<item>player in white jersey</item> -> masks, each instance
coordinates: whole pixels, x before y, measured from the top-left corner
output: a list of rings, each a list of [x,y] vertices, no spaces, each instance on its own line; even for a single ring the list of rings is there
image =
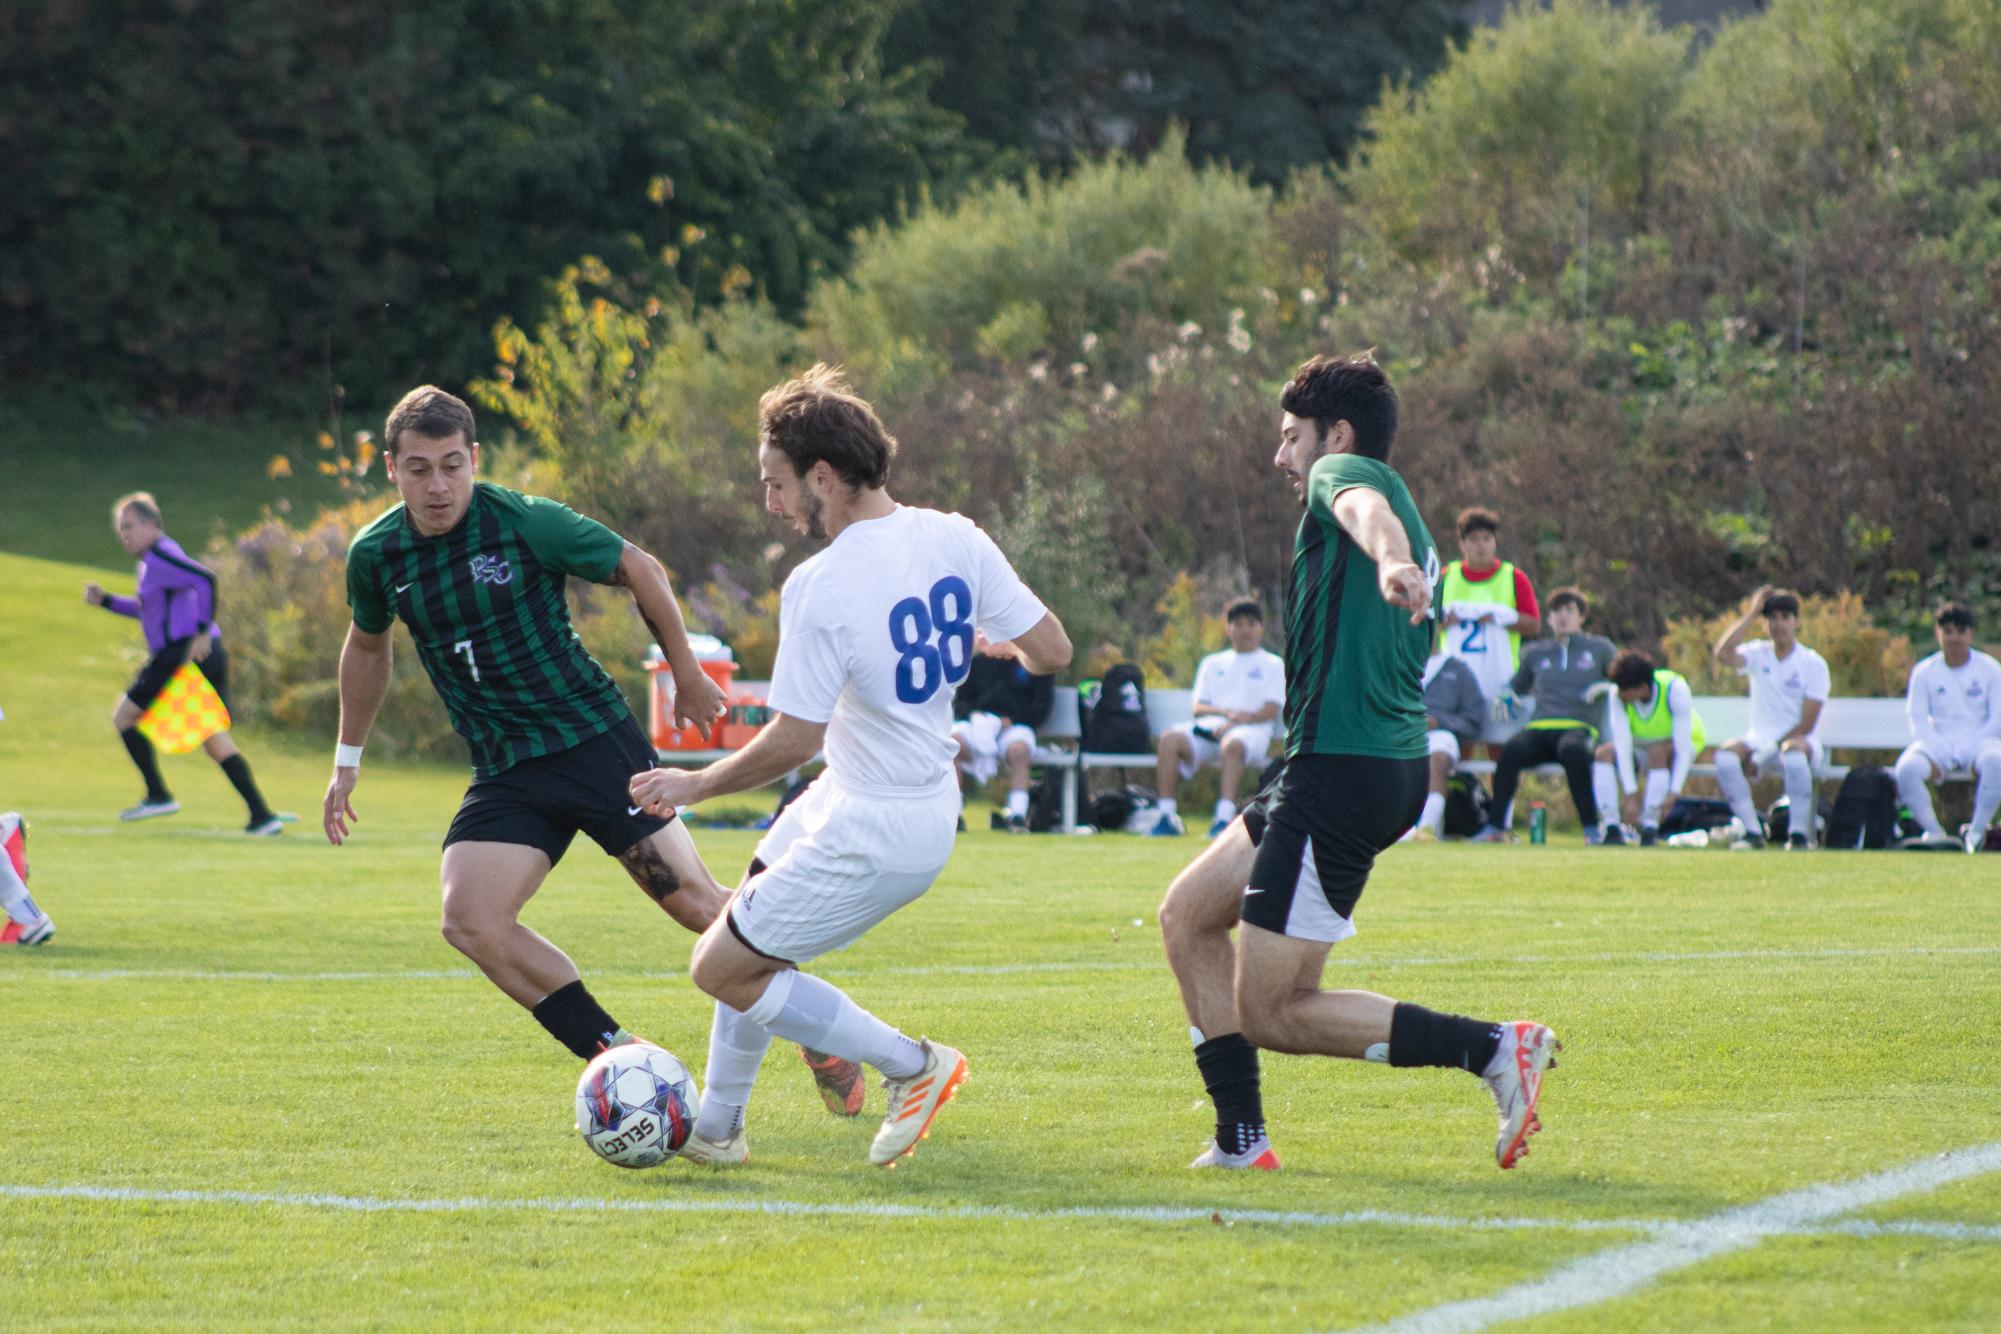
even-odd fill
[[[1791,819],[1787,847],[1796,850],[1812,847],[1815,773],[1823,766],[1824,751],[1818,736],[1820,719],[1832,685],[1826,659],[1797,640],[1800,604],[1797,595],[1766,585],[1753,593],[1742,616],[1714,647],[1715,661],[1750,678],[1750,725],[1747,733],[1718,747],[1715,757],[1717,783],[1747,831],[1746,842],[1755,848],[1764,846],[1763,828],[1750,788],[1750,779],[1777,767],[1782,771]],[[1752,622],[1763,615],[1769,639],[1743,642]]]
[[[1960,839],[1968,853],[1980,851],[2001,800],[2001,662],[1973,648],[1973,617],[1970,607],[1955,602],[1943,605],[1935,616],[1935,635],[1941,651],[1922,660],[1911,672],[1907,693],[1908,720],[1915,740],[1901,755],[1895,767],[1899,795],[1921,827],[1927,843],[1953,842],[1937,818],[1928,785],[1955,771],[1974,771],[1977,781],[1972,819]]]
[[[1239,598],[1224,610],[1231,647],[1203,657],[1197,667],[1192,697],[1194,717],[1163,730],[1157,749],[1157,787],[1160,817],[1151,833],[1170,836],[1182,832],[1177,793],[1180,782],[1194,777],[1200,768],[1220,764],[1219,793],[1209,832],[1211,839],[1221,834],[1236,815],[1242,777],[1248,767],[1262,768],[1269,755],[1272,738],[1284,700],[1285,671],[1283,658],[1261,647],[1264,628],[1261,608],[1254,598]]]
[[[1013,657],[1034,674],[1048,674],[1068,664],[1072,648],[1060,623],[1021,581],[989,537],[962,516],[897,505],[884,489],[897,442],[833,369],[818,367],[766,393],[760,404],[759,469],[768,510],[828,547],[795,570],[782,591],[779,646],[768,702],[775,717],[748,747],[704,771],[653,770],[633,778],[632,799],[652,813],[767,784],[824,751],[827,769],[769,830],[729,907],[695,947],[693,981],[717,1001],[702,1107],[683,1157],[716,1165],[746,1160],[744,1114],[758,1068],[774,1033],[821,1057],[869,1064],[884,1074],[889,1106],[869,1157],[885,1167],[912,1150],[967,1073],[964,1056],[952,1048],[907,1037],[798,965],[847,946],[929,888],[950,855],[959,811],[951,731],[953,687],[968,674],[975,651]]]

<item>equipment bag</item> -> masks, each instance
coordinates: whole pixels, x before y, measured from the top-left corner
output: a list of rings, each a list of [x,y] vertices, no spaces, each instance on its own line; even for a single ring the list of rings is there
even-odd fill
[[[1894,775],[1882,766],[1860,765],[1851,769],[1838,790],[1826,828],[1823,846],[1830,849],[1887,848],[1896,837],[1898,794]]]
[[[1155,796],[1146,789],[1132,785],[1124,785],[1101,793],[1092,798],[1088,806],[1090,823],[1102,831],[1115,832],[1123,830],[1137,811],[1155,806]]]
[[[1046,771],[1043,775],[1032,784],[1029,793],[1028,827],[1031,833],[1041,833],[1059,830],[1062,824],[1062,794],[1063,776],[1058,772]],[[1090,808],[1085,787],[1085,773],[1079,769],[1076,774],[1078,810],[1088,812]]]
[[[1150,753],[1152,748],[1147,716],[1144,679],[1140,667],[1129,663],[1121,663],[1109,669],[1095,689],[1080,702],[1080,747],[1083,751],[1104,754],[1133,754]]]
[[[1691,831],[1719,829],[1729,825],[1734,815],[1728,801],[1712,798],[1692,798],[1684,796],[1678,799],[1662,818],[1659,829],[1662,838]]]
[[[1774,843],[1784,843],[1791,830],[1791,817],[1789,797],[1781,796],[1768,809],[1765,817],[1767,837]],[[1832,814],[1832,807],[1825,798],[1817,796],[1815,803],[1817,824],[1819,829],[1824,831]]]
[[[1442,830],[1449,837],[1470,837],[1490,822],[1491,804],[1488,791],[1476,775],[1455,772],[1448,777]]]

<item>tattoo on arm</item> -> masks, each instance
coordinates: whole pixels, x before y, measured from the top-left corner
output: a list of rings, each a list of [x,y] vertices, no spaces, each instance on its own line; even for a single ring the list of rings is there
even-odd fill
[[[652,843],[650,838],[632,847],[618,859],[641,889],[655,902],[664,905],[666,898],[680,888],[680,878]]]

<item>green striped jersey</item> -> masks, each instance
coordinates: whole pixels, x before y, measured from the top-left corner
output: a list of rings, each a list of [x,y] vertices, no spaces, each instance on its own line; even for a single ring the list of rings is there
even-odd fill
[[[450,533],[426,538],[410,525],[400,504],[355,535],[345,569],[354,625],[371,634],[386,631],[399,616],[408,626],[417,652],[457,731],[468,742],[476,776],[489,777],[527,759],[571,749],[632,716],[611,676],[586,652],[571,623],[564,591],[569,574],[603,583],[618,566],[625,544],[618,534],[554,501],[476,482],[467,514]]]
[[[1308,475],[1306,513],[1298,530],[1285,617],[1287,680],[1284,710],[1287,754],[1345,754],[1392,758],[1423,758],[1428,752],[1421,679],[1435,628],[1431,621],[1410,625],[1408,610],[1384,602],[1379,589],[1376,563],[1360,550],[1334,517],[1333,504],[1340,492],[1360,485],[1382,493],[1405,530],[1414,559],[1436,588],[1439,572],[1436,549],[1403,479],[1384,462],[1350,454],[1331,454],[1315,462]]]

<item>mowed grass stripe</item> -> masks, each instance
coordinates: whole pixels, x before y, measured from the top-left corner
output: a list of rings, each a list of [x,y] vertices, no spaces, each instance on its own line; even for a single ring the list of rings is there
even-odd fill
[[[1734,961],[1801,961],[1946,956],[1981,956],[2001,954],[2001,946],[1943,947],[1918,946],[1895,948],[1874,947],[1687,952],[1635,951],[1556,956],[1521,955],[1444,957],[1330,958],[1328,967],[1412,968],[1544,965],[1723,962]],[[265,970],[201,969],[55,969],[36,975],[68,981],[177,980],[260,982],[397,982],[411,980],[464,980],[480,976],[471,969],[351,970],[294,973]],[[1149,971],[1166,967],[1158,961],[1058,961],[1012,964],[921,965],[845,968],[835,965],[813,969],[828,978],[986,976]],[[687,977],[684,969],[595,968],[592,977],[643,980],[673,980]]]

